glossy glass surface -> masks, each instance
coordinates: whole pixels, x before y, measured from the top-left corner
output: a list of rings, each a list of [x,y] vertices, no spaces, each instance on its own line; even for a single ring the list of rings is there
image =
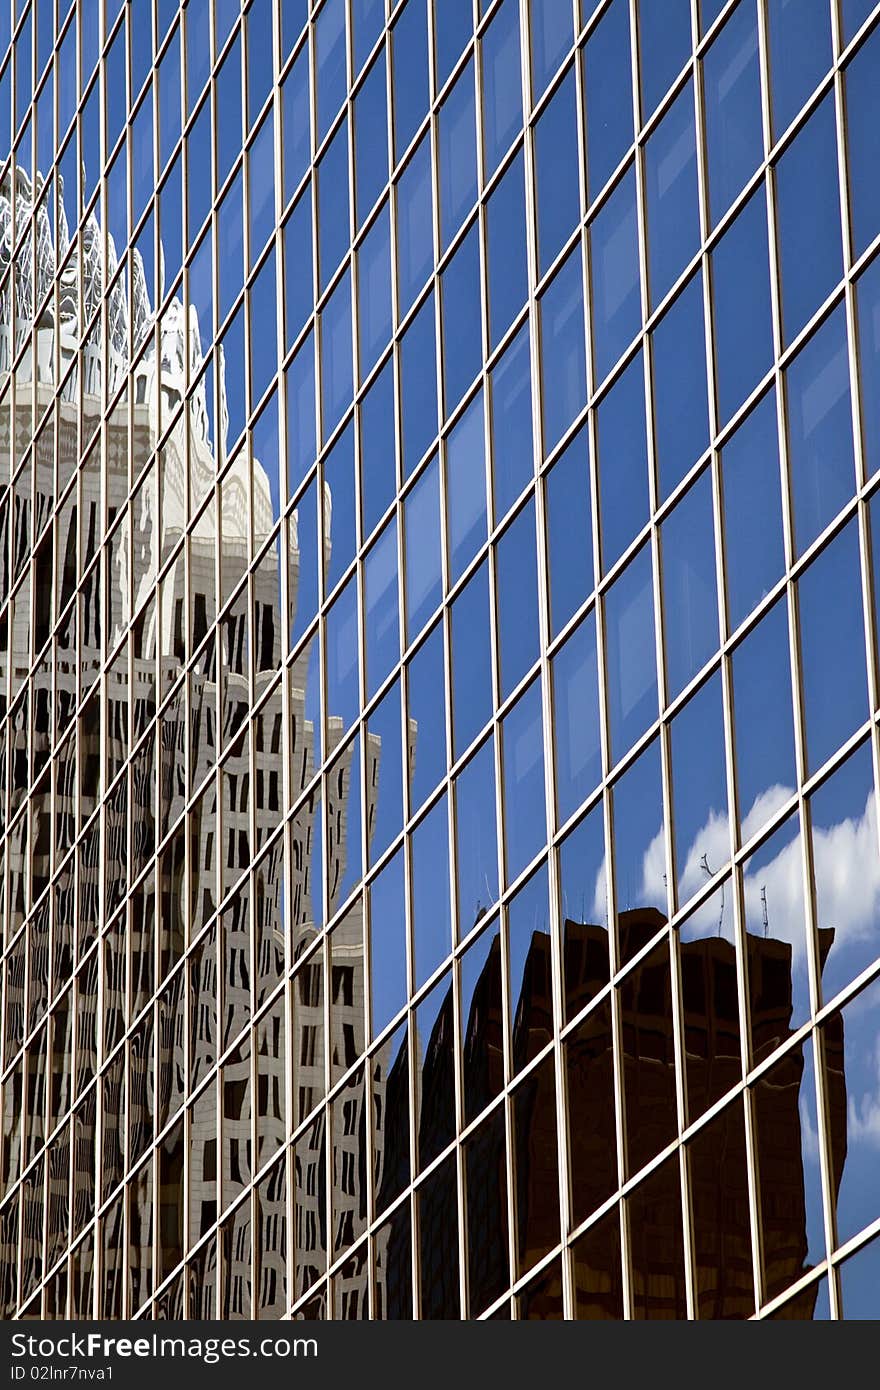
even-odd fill
[[[880,11],[870,0],[609,0],[573,6],[569,0],[139,0],[132,5],[1,1],[0,52],[0,1313],[5,1319],[861,1318],[876,1310],[876,1124],[880,879],[876,776],[880,422],[880,300],[876,144]]]

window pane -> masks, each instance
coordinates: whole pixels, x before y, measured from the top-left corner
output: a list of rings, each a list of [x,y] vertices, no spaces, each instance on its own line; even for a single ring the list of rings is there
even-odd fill
[[[539,628],[534,500],[530,499],[501,537],[496,547],[496,583],[498,610],[500,661],[500,697],[502,701],[509,695],[539,656]]]
[[[576,246],[541,299],[541,347],[544,414],[544,455],[549,453],[586,402],[586,363],[585,356],[583,288],[580,248]]]
[[[483,395],[478,391],[448,437],[446,448],[446,477],[448,509],[450,581],[454,583],[461,575],[487,537],[487,525]]]
[[[452,945],[450,911],[447,804],[445,794],[414,831],[412,838],[413,944],[415,984],[417,990],[435,971],[450,952]]]
[[[577,176],[578,156],[576,95],[574,70],[570,70],[545,107],[534,129],[537,211],[539,276],[545,274],[579,221],[580,198]]]
[[[642,116],[644,122],[650,116],[685,63],[691,50],[691,18],[689,0],[666,0],[660,5],[654,0],[638,0],[639,52],[641,75]]]
[[[386,123],[386,69],[384,53],[379,54],[358,92],[354,104],[355,170],[357,225],[361,225],[388,179],[388,165]]]
[[[709,445],[708,404],[705,385],[706,361],[702,276],[697,271],[652,334],[652,357],[654,384],[655,442],[658,473],[659,495],[662,500],[669,495]]]
[[[765,191],[761,188],[752,196],[716,245],[712,253],[714,318],[715,364],[719,422],[723,427],[769,369],[773,360],[773,342]]]
[[[396,184],[397,208],[397,242],[399,293],[399,318],[407,314],[433,266],[433,233],[431,183],[430,142],[426,137],[419,145]]]
[[[439,183],[440,192],[441,251],[447,246],[476,200],[477,186],[475,106],[473,65],[471,61],[459,76],[440,110],[438,124]]]
[[[638,352],[598,406],[597,427],[601,550],[603,571],[608,572],[648,520],[648,472],[644,374],[642,356]]]
[[[768,10],[771,68],[771,96],[774,132],[778,136],[785,130],[829,67],[832,60],[830,7],[823,0],[768,0]]]
[[[794,727],[791,710],[791,661],[788,652],[788,620],[784,599],[773,607],[733,653],[733,678],[735,745],[737,752],[737,793],[740,806],[741,840],[749,840],[790,796],[797,782],[794,755]]]
[[[367,538],[390,505],[396,489],[393,368],[390,360],[382,369],[361,401],[360,412],[360,434],[362,525],[363,538]]]
[[[783,324],[785,342],[790,342],[818,308],[842,275],[843,267],[839,209],[837,150],[833,94],[828,94],[782,156],[776,171]]]
[[[428,81],[428,56],[427,9],[424,0],[409,0],[398,11],[398,17],[392,29],[394,140],[395,160],[399,160],[408,146],[427,111],[429,102]]]
[[[486,206],[490,350],[495,349],[526,300],[528,292],[524,176],[522,155],[518,154],[492,193]]]
[[[664,617],[668,698],[673,700],[702,667],[718,646],[718,616],[711,473],[706,469],[664,521],[661,530]]]
[[[633,140],[632,103],[620,97],[631,89],[631,54],[628,0],[614,0],[591,33],[584,50],[584,86],[585,90],[588,185],[590,199],[595,198]]]
[[[880,468],[880,259],[875,258],[865,273],[859,278],[856,289],[861,381],[861,410],[866,474],[870,475]]]
[[[663,924],[667,908],[667,893],[665,879],[664,817],[661,786],[659,744],[655,738],[614,785],[612,795],[613,825],[612,842],[614,855],[617,921],[622,961],[628,960],[652,937]]]
[[[806,549],[854,493],[855,481],[846,317],[844,305],[839,306],[799,353],[786,372],[786,396],[788,412],[789,461],[793,487],[795,536],[798,551]]]
[[[522,107],[519,32],[519,0],[503,0],[482,37],[483,125],[485,177],[490,177],[522,125]]]
[[[408,711],[410,749],[408,756],[410,787],[410,812],[416,812],[446,771],[444,650],[442,625],[437,624],[409,663],[407,674]]]
[[[391,254],[389,209],[386,203],[361,245],[358,254],[359,335],[360,373],[361,380],[368,376],[391,336]]]
[[[457,249],[441,277],[443,320],[443,360],[445,409],[447,416],[453,410],[480,369],[482,358],[482,330],[478,226],[475,222]]]
[[[572,15],[569,0],[530,0],[529,9],[533,66],[533,104],[539,99],[572,44]]]
[[[718,222],[759,164],[763,154],[763,140],[756,8],[752,0],[743,0],[707,51],[703,65],[710,217],[713,224]]]
[[[467,4],[456,4],[436,5],[434,12],[435,27],[436,85],[438,91],[443,87],[473,31],[472,12]]]
[[[574,438],[554,464],[545,479],[546,495],[547,553],[550,569],[550,626],[552,637],[560,631],[592,590],[594,585],[591,497],[590,490],[588,436],[583,429]]]
[[[651,549],[644,545],[607,592],[605,602],[608,696],[612,760],[616,761],[641,735],[657,717],[657,682]]]
[[[347,270],[327,301],[321,317],[321,344],[323,432],[325,438],[332,432],[351,400],[353,392],[351,321],[350,276]]]
[[[406,568],[407,578],[407,634],[410,641],[414,638],[427,618],[431,615],[439,603],[442,594],[439,477],[438,463],[435,456],[405,499]]]
[[[409,476],[437,434],[437,391],[435,345],[435,314],[433,296],[429,295],[414,317],[403,338],[400,353],[400,401],[404,475]]]
[[[810,771],[816,770],[849,736],[867,716],[867,695],[858,534],[856,523],[851,521],[811,564],[798,581],[807,752]],[[834,671],[834,680],[827,678],[830,671]]]
[[[503,747],[506,867],[506,882],[512,882],[537,852],[546,839],[544,776],[544,752],[541,705],[541,681],[538,677],[503,720]]]
[[[317,167],[319,268],[319,290],[324,291],[349,245],[348,160],[347,122],[343,122],[324,153]]]
[[[494,743],[490,736],[456,779],[457,865],[459,939],[463,939],[481,917],[492,907],[498,896],[498,865],[496,831]]]
[[[876,179],[875,142],[871,136],[880,126],[880,83],[877,78],[880,61],[880,28],[876,28],[846,70],[847,141],[849,156],[850,204],[854,254],[857,258],[872,240],[880,227],[880,193]]]
[[[725,526],[725,562],[729,627],[732,632],[781,577],[785,566],[784,555],[775,391],[771,390],[740,426],[725,446],[722,455],[722,468]]]
[[[534,472],[532,422],[531,371],[529,331],[526,323],[506,350],[503,357],[491,376],[492,444],[495,520],[500,520],[522,491]]]
[[[397,531],[396,518],[392,518],[366,557],[364,564],[364,590],[366,657],[366,699],[370,699],[399,658],[398,583]]]
[[[599,782],[602,770],[599,730],[598,671],[594,612],[590,612],[554,657],[552,666],[555,730],[557,805],[557,818],[559,825],[568,819]]]
[[[453,601],[451,615],[452,677],[453,691],[453,756],[457,759],[490,717],[493,703],[492,691],[491,651],[485,635],[489,632],[489,611],[488,565],[484,562]]]
[[[316,78],[317,92],[317,144],[321,143],[345,98],[347,84],[346,75],[345,0],[329,0],[319,11],[315,25]]]
[[[721,680],[717,673],[707,680],[671,722],[671,748],[675,863],[677,900],[680,907],[699,891],[708,877],[721,870],[731,857],[727,808],[727,791]]]
[[[635,174],[630,168],[590,225],[592,293],[592,324],[594,348],[594,373],[597,383],[602,381],[641,326],[641,308]]]
[[[650,136],[645,152],[648,249],[651,301],[654,306],[660,302],[698,248],[700,238],[697,193],[696,149],[692,84],[688,83]]]

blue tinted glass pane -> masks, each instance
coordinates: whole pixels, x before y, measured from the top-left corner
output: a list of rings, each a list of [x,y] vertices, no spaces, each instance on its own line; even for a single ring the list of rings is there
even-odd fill
[[[321,316],[321,359],[323,435],[326,439],[337,424],[351,399],[353,394],[350,276],[346,270],[327,302]]]
[[[594,612],[590,612],[554,657],[552,665],[555,729],[557,798],[557,817],[559,825],[566,821],[598,783],[601,777],[601,751],[599,731],[598,670]]]
[[[315,379],[313,335],[310,331],[287,370],[288,452],[288,485],[291,494],[304,479],[316,456]]]
[[[791,691],[791,675],[787,607],[784,600],[777,602],[734,652],[732,668],[738,798],[743,840],[748,840],[788,797],[796,786],[796,770]]]
[[[716,874],[729,858],[729,832],[727,814],[727,791],[721,681],[717,674],[709,678],[671,722],[672,790],[677,893],[680,907],[702,887],[708,874]]]
[[[394,495],[396,483],[394,430],[394,393],[392,364],[389,360],[371,385],[361,404],[360,417],[361,486],[363,517],[363,536],[368,536],[387,509]]]
[[[488,569],[485,561],[457,596],[452,606],[451,623],[453,701],[453,757],[458,758],[492,714],[492,697],[491,647],[487,639],[489,631],[489,606]]]
[[[384,54],[380,53],[370,69],[363,84],[358,91],[354,104],[355,173],[357,226],[361,224],[387,181],[388,175],[388,160],[386,130],[386,69]]]
[[[345,13],[344,0],[327,0],[318,13],[315,25],[316,74],[317,96],[317,144],[321,143],[345,98],[346,90]]]
[[[756,8],[751,0],[743,0],[711,45],[703,64],[710,218],[713,225],[722,216],[760,162],[763,154],[763,138]]]
[[[700,239],[697,187],[696,148],[692,83],[688,82],[649,139],[645,154],[649,275],[652,306],[660,302],[698,248]]]
[[[866,472],[870,475],[880,467],[880,259],[875,258],[857,283],[857,302],[860,358],[861,406]]]
[[[411,158],[397,184],[397,227],[399,294],[399,313],[402,318],[409,310],[433,265],[433,248],[430,143],[426,137]]]
[[[211,110],[210,101],[205,101],[187,137],[189,175],[187,181],[188,236],[191,243],[204,220],[211,203],[211,173],[210,146]],[[125,237],[114,234],[118,245],[124,244]],[[115,167],[124,168],[118,156]],[[121,207],[125,207],[124,196]]]
[[[427,13],[425,0],[409,0],[398,12],[398,18],[392,29],[394,138],[395,160],[400,160],[427,112],[429,103]]]
[[[433,973],[452,949],[451,931],[447,808],[445,794],[414,831],[412,839],[412,870],[414,961],[416,989]]]
[[[849,157],[850,203],[854,256],[859,256],[876,235],[880,225],[880,189],[876,175],[876,134],[880,124],[880,28],[876,28],[846,71],[847,138]]]
[[[678,503],[661,527],[664,620],[668,698],[673,700],[706,662],[718,646],[718,615],[711,474],[706,470]]]
[[[356,719],[359,706],[357,618],[357,591],[356,576],[352,576],[327,615],[326,624],[327,707],[328,718],[342,720],[340,732],[344,732]]]
[[[446,771],[443,629],[438,623],[409,664],[407,680],[410,740],[414,751],[408,757],[410,783],[410,810],[416,811]]]
[[[503,720],[503,748],[506,868],[506,880],[509,884],[536,854],[546,839],[546,811],[544,777],[544,752],[540,679],[536,679]]]
[[[700,26],[702,35],[706,33],[725,7],[727,0],[700,0]]]
[[[309,76],[307,45],[297,57],[282,86],[283,104],[285,198],[289,198],[306,172],[310,157]]]
[[[587,172],[589,196],[592,200],[603,186],[632,142],[633,134],[632,103],[620,97],[631,89],[631,54],[628,0],[614,0],[590,35],[584,51],[584,77],[586,108]]]
[[[270,254],[259,271],[250,291],[250,331],[251,405],[257,404],[261,400],[276,369],[277,364],[275,319],[277,308],[277,299],[274,255]]]
[[[652,334],[652,356],[654,384],[655,440],[660,498],[668,496],[709,444],[708,401],[706,387],[706,358],[702,278],[697,271]]]
[[[443,316],[443,367],[445,414],[451,413],[480,369],[482,361],[482,335],[479,244],[478,226],[475,222],[457,249],[441,277],[441,289]]]
[[[275,223],[274,202],[274,174],[273,115],[270,110],[249,150],[249,179],[250,263],[254,264],[260,252],[273,232]]]
[[[373,1036],[377,1035],[391,1020],[406,1001],[407,995],[405,890],[404,859],[402,849],[390,861],[372,883],[370,889],[372,1012]]]
[[[630,923],[643,930],[634,932],[636,950],[662,923],[662,919],[644,913],[646,907],[665,915],[667,906],[667,893],[664,873],[663,844],[664,817],[660,776],[659,742],[655,739],[640,755],[613,787],[613,826],[612,841],[615,869],[616,906],[618,915],[639,912],[638,918],[619,922],[623,958],[633,955],[633,946],[628,941]]]
[[[641,735],[657,717],[657,684],[651,546],[643,546],[608,591],[605,600],[608,694],[612,758],[615,762]]]
[[[691,20],[689,0],[639,0],[638,8],[639,24],[639,50],[643,120],[647,120],[685,63],[691,50]]]
[[[313,620],[318,606],[318,532],[316,510],[316,484],[314,480],[299,499],[291,515],[290,536],[290,560],[289,601],[291,613],[290,643],[298,640]]]
[[[535,167],[537,209],[539,276],[547,270],[578,223],[580,212],[579,188],[577,175],[578,158],[576,94],[574,70],[570,70],[539,117],[534,133]]]
[[[473,63],[469,62],[458,78],[440,110],[438,124],[439,183],[440,192],[441,250],[447,246],[476,199],[477,185],[475,103]]]
[[[390,221],[387,202],[361,244],[358,254],[358,275],[360,376],[362,380],[369,374],[390,338],[392,325],[391,284]]]
[[[436,89],[441,90],[473,32],[473,13],[471,4],[466,0],[448,0],[434,7],[435,48],[436,60]]]
[[[288,347],[293,343],[311,314],[314,300],[312,281],[312,223],[311,190],[309,186],[295,206],[284,228],[285,285],[286,297],[286,340]]]
[[[218,277],[218,318],[220,322],[226,317],[238,293],[242,283],[243,237],[242,182],[238,175],[233,181],[218,211],[217,230],[220,273]]]
[[[393,517],[367,555],[364,564],[364,591],[366,659],[366,698],[370,699],[399,658],[397,520]]]
[[[545,479],[546,501],[547,551],[550,569],[550,591],[551,635],[558,633],[590,593],[594,584],[588,436],[582,429],[555,462]]]
[[[586,403],[586,370],[582,268],[580,248],[576,245],[541,299],[541,361],[544,414],[544,456],[548,454]]]
[[[804,703],[809,769],[813,772],[847,739],[868,714],[858,529],[852,521],[810,565],[798,582]]]
[[[486,490],[483,397],[480,391],[470,403],[448,437],[446,449],[446,477],[447,481],[450,582],[455,583],[487,537]]]
[[[597,419],[600,532],[603,571],[607,572],[619,558],[647,521],[649,509],[647,445],[643,357],[638,353],[599,405]]]
[[[865,20],[875,7],[875,0],[841,0],[844,42],[849,42]]]
[[[532,0],[529,7],[530,13],[531,43],[533,60],[533,103],[539,99],[572,43],[572,8],[568,0]]]
[[[519,35],[519,0],[503,0],[482,38],[483,98],[483,125],[485,176],[490,177],[522,125],[522,100]]]
[[[498,895],[498,856],[497,852],[494,753],[494,744],[490,737],[456,779],[457,853],[458,908],[461,938],[465,935],[495,901]]]
[[[845,307],[841,304],[799,353],[786,372],[786,394],[788,413],[789,462],[793,489],[795,538],[798,551],[804,551],[852,496],[855,488],[851,405]]]
[[[785,130],[832,63],[830,6],[823,0],[768,0],[768,10],[771,68],[771,101],[774,131],[777,136]]]
[[[429,295],[408,328],[402,342],[400,366],[401,430],[404,475],[408,476],[422,457],[437,433],[437,397],[435,339],[435,317],[433,296]]]
[[[241,71],[240,38],[237,39],[225,57],[216,81],[217,137],[217,163],[216,176],[218,189],[222,187],[242,146]]]
[[[319,262],[319,289],[323,292],[349,245],[348,154],[347,123],[343,121],[317,167]]]
[[[528,291],[523,160],[521,152],[515,158],[493,191],[486,208],[488,256],[489,328],[490,351],[498,345],[517,313],[526,301]]]
[[[767,222],[765,193],[762,187],[750,199],[724,234],[712,253],[714,308],[715,357],[719,421],[721,425],[727,422],[773,364],[773,350]]]
[[[771,390],[740,426],[725,446],[722,455],[722,484],[725,520],[725,563],[729,625],[732,632],[779,579],[785,569],[775,393]]]
[[[401,829],[403,824],[403,794],[402,783],[400,683],[396,681],[370,717],[367,750],[368,860],[375,864]],[[370,758],[376,759],[377,775],[374,783],[370,771]]]
[[[604,204],[591,225],[592,324],[593,328],[595,380],[602,381],[641,326],[641,309],[635,173],[631,167]]]
[[[534,471],[533,452],[530,347],[528,327],[526,323],[511,344],[491,376],[492,450],[495,520],[500,520],[522,491]]]
[[[439,476],[438,463],[435,456],[405,500],[406,571],[407,605],[407,637],[412,640],[440,602],[442,590]]]
[[[876,1316],[876,1291],[880,1283],[880,1240],[874,1239],[858,1249],[857,1253],[843,1263],[841,1271],[842,1303],[846,1320],[874,1320]],[[855,1224],[861,1227],[864,1219],[861,1215]]]
[[[354,62],[355,72],[359,71],[372,49],[383,27],[385,15],[384,0],[352,0],[351,11],[353,39]]]
[[[282,57],[286,58],[291,51],[295,42],[299,36],[308,17],[308,0],[282,0],[281,7],[281,39]]]
[[[539,628],[534,501],[530,500],[507,529],[498,543],[496,553],[496,586],[498,610],[500,661],[500,697],[503,702],[538,658]]]
[[[837,153],[834,100],[831,92],[823,101],[782,156],[776,170],[778,223],[784,339],[787,343],[793,339],[826,297],[842,275],[843,267],[839,206]]]
[[[329,594],[352,562],[357,547],[356,526],[356,491],[353,423],[349,422],[323,462],[326,506],[324,512],[325,545],[327,552],[325,559],[325,594]]]

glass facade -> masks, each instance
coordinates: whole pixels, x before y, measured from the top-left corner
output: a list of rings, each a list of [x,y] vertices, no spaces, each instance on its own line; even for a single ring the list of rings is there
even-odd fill
[[[6,1318],[856,1318],[880,1315],[880,665],[880,184],[880,7],[864,0],[251,0],[0,0],[0,1311]]]

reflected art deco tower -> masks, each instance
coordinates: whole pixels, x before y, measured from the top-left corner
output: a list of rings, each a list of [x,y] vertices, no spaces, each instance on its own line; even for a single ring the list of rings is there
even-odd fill
[[[865,0],[235,0],[0,0],[0,1315],[7,1319],[846,1318],[879,1315],[880,986],[878,475],[880,460],[880,213],[875,166],[880,84],[880,6]]]

